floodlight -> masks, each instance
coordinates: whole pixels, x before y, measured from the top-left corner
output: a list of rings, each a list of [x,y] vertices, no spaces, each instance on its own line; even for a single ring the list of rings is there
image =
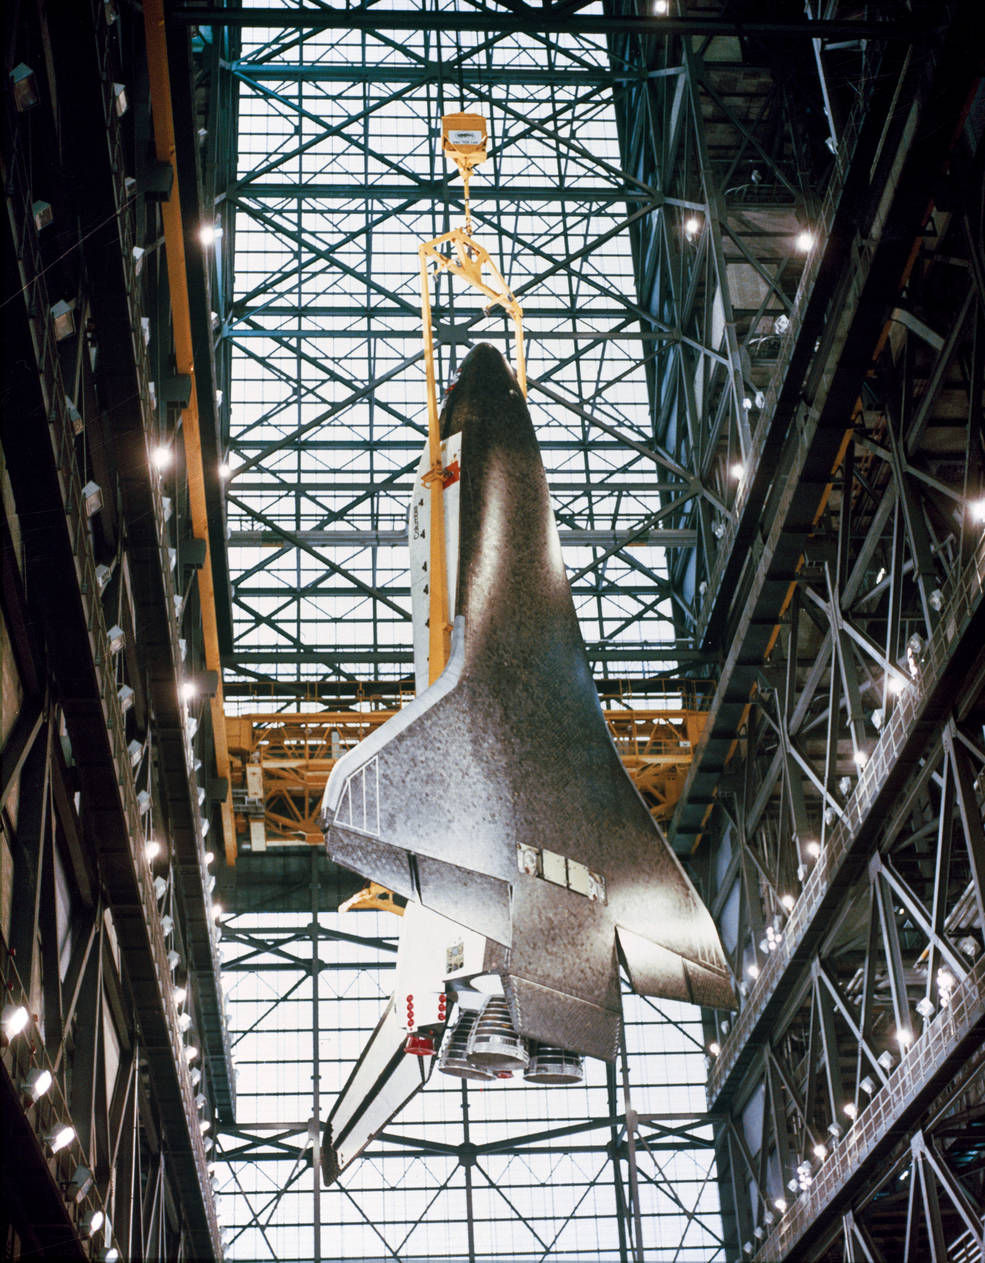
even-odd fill
[[[29,1013],[25,1006],[10,1003],[4,1006],[0,1020],[4,1033],[9,1040],[25,1029],[29,1019]]]
[[[33,69],[24,63],[20,63],[9,72],[9,77],[12,86],[15,106],[18,112],[22,113],[38,104],[40,99],[38,92],[37,79]]]
[[[61,341],[75,334],[74,301],[59,300],[50,309],[50,314],[53,324],[56,341]]]
[[[53,210],[51,204],[43,200],[37,200],[32,205],[32,213],[37,231],[41,231],[53,221]]]
[[[47,1068],[34,1067],[29,1071],[26,1079],[21,1084],[22,1090],[36,1100],[40,1099],[49,1089],[53,1082],[51,1073]]]
[[[95,481],[91,480],[85,484],[82,491],[87,517],[91,517],[101,509],[103,505],[103,494],[99,485]]]
[[[124,648],[126,640],[125,632],[117,623],[108,629],[107,635],[110,651],[113,655],[117,654]]]
[[[58,1123],[47,1132],[45,1139],[53,1154],[57,1153],[69,1145],[76,1135],[74,1127],[68,1124]]]

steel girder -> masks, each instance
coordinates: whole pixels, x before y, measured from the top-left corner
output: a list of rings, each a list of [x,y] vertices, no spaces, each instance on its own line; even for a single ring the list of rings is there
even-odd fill
[[[242,35],[238,54],[222,43],[234,37],[220,25],[202,58],[222,99],[238,96],[238,120],[219,120],[225,136],[238,135],[239,165],[231,174],[227,155],[214,193],[223,227],[220,267],[236,240],[237,271],[231,296],[217,286],[217,348],[232,373],[223,406],[231,409],[229,511],[236,634],[229,664],[258,679],[405,675],[410,661],[404,554],[399,537],[423,431],[417,276],[398,254],[449,225],[461,208],[457,182],[436,164],[431,138],[437,115],[462,93],[493,120],[495,141],[488,171],[472,188],[480,234],[495,235],[515,288],[528,298],[528,335],[534,339],[530,390],[575,574],[576,597],[599,676],[617,659],[645,677],[669,656],[663,548],[694,537],[665,534],[664,519],[675,510],[653,505],[648,493],[682,471],[655,449],[649,437],[642,365],[667,333],[641,327],[627,256],[616,249],[621,234],[660,202],[654,189],[621,167],[612,144],[611,87],[646,74],[643,65],[612,61],[603,42],[506,33],[485,38],[437,32],[396,43],[390,36]],[[446,378],[470,339],[507,336],[506,324],[485,321],[469,297],[442,290],[436,298],[440,375]]]
[[[313,916],[334,893],[322,889],[322,867],[312,853],[306,890],[312,916],[261,911],[235,915],[226,921],[224,945],[230,1015],[239,1068],[241,1117],[234,1128],[221,1128],[216,1156],[218,1188],[230,1228],[230,1248],[256,1258],[337,1259],[340,1239],[348,1257],[483,1260],[499,1257],[653,1259],[666,1255],[703,1261],[723,1258],[712,1160],[712,1130],[706,1113],[691,1108],[698,1023],[681,1008],[627,1000],[627,1048],[621,1063],[609,1068],[595,1062],[586,1087],[554,1090],[516,1084],[483,1090],[440,1075],[379,1135],[368,1153],[330,1189],[318,1189],[318,1163],[312,1170],[309,1076],[330,1091],[343,1082],[388,997],[395,949],[390,915]],[[282,1090],[273,1094],[256,1073],[260,1067],[280,1081]]]
[[[918,58],[880,61],[880,80],[904,107],[862,115],[836,138],[853,149],[817,210],[818,244],[789,313],[788,341],[768,382],[741,489],[713,551],[699,538],[693,625],[707,647],[719,647],[724,664],[675,829],[678,846],[710,845],[714,909],[744,995],[739,1015],[710,1021],[709,1105],[730,1117],[719,1133],[719,1166],[735,1217],[733,1251],[764,1259],[884,1259],[981,1255],[983,1081],[979,1053],[985,1027],[982,792],[985,659],[982,403],[982,156],[977,67],[967,55],[972,10],[955,5],[951,33]],[[722,423],[737,451],[743,438],[733,407]]]
[[[113,4],[11,14],[7,47],[32,89],[9,114],[4,143],[5,380],[4,617],[15,653],[4,643],[4,979],[35,1014],[28,1035],[5,1048],[6,1098],[19,1134],[38,1134],[55,1105],[77,1135],[54,1159],[36,1144],[12,1183],[32,1181],[65,1202],[62,1214],[34,1224],[30,1197],[9,1203],[11,1229],[55,1257],[101,1250],[102,1235],[88,1239],[85,1214],[102,1206],[112,1222],[113,1241],[125,1256],[209,1258],[220,1253],[202,1115],[234,1108],[204,841],[211,749],[179,694],[180,673],[198,669],[201,641],[181,466],[163,486],[151,459],[155,443],[180,453],[174,420],[184,385],[173,372],[166,284],[161,283],[158,200],[168,195],[167,173],[154,165],[147,148],[149,114],[141,28],[122,19]],[[28,1040],[38,1064],[51,1068],[55,1086],[35,1108],[23,1086]],[[70,1187],[75,1168],[89,1170],[89,1183]]]

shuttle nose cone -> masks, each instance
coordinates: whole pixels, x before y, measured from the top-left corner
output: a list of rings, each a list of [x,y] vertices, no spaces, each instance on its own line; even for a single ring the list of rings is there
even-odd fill
[[[486,343],[480,343],[468,352],[462,363],[456,387],[468,389],[478,385],[485,391],[493,391],[517,386],[517,379],[511,367],[501,352],[495,347]]]

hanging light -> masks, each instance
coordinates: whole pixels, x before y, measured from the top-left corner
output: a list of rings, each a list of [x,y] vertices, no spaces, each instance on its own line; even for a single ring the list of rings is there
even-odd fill
[[[9,1040],[25,1029],[29,1019],[28,1010],[22,1005],[16,1005],[11,1003],[4,1006],[0,1020],[4,1033]]]
[[[75,1129],[71,1125],[58,1123],[48,1131],[45,1138],[53,1154],[57,1153],[69,1145],[75,1137]]]
[[[22,1090],[36,1100],[40,1099],[50,1088],[53,1082],[51,1072],[45,1068],[35,1067],[29,1071],[26,1079],[22,1084]]]
[[[98,1232],[102,1227],[105,1221],[105,1214],[101,1209],[97,1209],[90,1214],[84,1221],[84,1229],[85,1235],[92,1236]]]

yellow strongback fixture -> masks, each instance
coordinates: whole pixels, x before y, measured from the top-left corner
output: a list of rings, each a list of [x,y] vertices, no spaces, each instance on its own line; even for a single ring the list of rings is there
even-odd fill
[[[458,276],[490,299],[486,312],[501,305],[514,321],[516,374],[521,389],[526,396],[525,360],[521,306],[488,252],[472,236],[469,189],[473,168],[485,159],[488,134],[485,118],[474,113],[446,114],[442,120],[442,149],[456,163],[463,180],[465,203],[465,225],[419,245],[424,353],[428,403],[428,428],[430,471],[426,480],[430,489],[430,550],[429,683],[433,683],[443,671],[449,656],[451,630],[446,573],[443,494],[445,475],[442,462],[430,297],[430,278],[444,270]]]

